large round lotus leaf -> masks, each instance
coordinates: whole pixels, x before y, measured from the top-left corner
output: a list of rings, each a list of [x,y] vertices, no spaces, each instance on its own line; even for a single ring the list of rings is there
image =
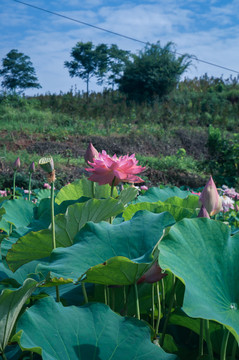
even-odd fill
[[[35,289],[37,285],[36,281],[32,279],[26,279],[22,287],[18,289],[13,291],[7,289],[3,291],[0,296],[0,353],[4,350],[7,345],[17,318],[22,308],[26,301],[30,296]]]
[[[123,214],[124,219],[127,220],[131,219],[136,212],[140,210],[148,210],[152,212],[158,213],[166,211],[170,212],[172,214],[176,221],[178,221],[186,217],[191,218],[195,214],[195,210],[198,206],[198,197],[194,196],[189,196],[183,199],[178,197],[169,198],[163,202],[162,201],[154,202],[141,202],[134,204],[129,205],[124,211]]]
[[[22,199],[14,199],[16,200],[11,200],[6,202],[3,204],[3,208],[4,208],[6,213],[1,218],[17,227],[21,227],[29,225],[34,218],[34,210],[35,206],[32,202],[26,201]]]
[[[114,261],[114,268],[116,272],[113,279],[121,277],[120,271],[132,270],[132,261],[134,266],[141,270],[152,261],[151,253],[153,248],[162,236],[164,228],[173,224],[175,219],[168,213],[156,214],[145,211],[139,212],[129,221],[114,225],[104,222],[97,224],[90,222],[78,233],[76,238],[79,242],[68,248],[59,248],[53,251],[50,258],[49,266],[39,265],[37,270],[46,274],[50,271],[53,276],[76,280],[82,276],[88,269],[96,265],[101,264],[114,257],[124,257],[121,263],[119,258]],[[134,272],[139,276],[141,272]]]
[[[96,183],[92,183],[92,182],[84,178],[80,179],[82,180],[77,180],[70,184],[65,186],[60,190],[55,199],[56,203],[59,204],[63,201],[68,200],[76,200],[83,196],[91,198],[93,197],[97,198],[97,199],[110,197],[111,192],[111,188],[108,184],[106,185],[101,185],[101,186]],[[114,196],[115,198],[118,194],[116,188],[114,188],[113,198]],[[92,191],[94,185],[94,196]]]
[[[239,342],[239,288],[238,284],[239,262],[239,234],[230,237],[230,228],[223,223],[208,219],[202,218],[185,219],[173,226],[170,230],[169,234],[163,239],[159,245],[159,262],[162,268],[170,270],[185,283],[185,293],[183,309],[189,316],[194,317],[215,320],[225,325],[236,337]]]
[[[151,343],[150,336],[150,330],[146,324],[134,318],[125,318],[118,315],[105,305],[98,303],[94,303],[81,307],[70,306],[64,308],[61,303],[56,303],[50,296],[39,301],[22,315],[17,324],[17,331],[20,331],[21,336],[19,342],[21,347],[41,354],[43,360],[64,360],[68,359],[73,360],[133,360],[159,360],[176,359],[174,355],[167,354],[160,348]]]
[[[122,212],[124,208],[123,204],[117,200],[110,198],[106,199],[91,199],[88,201],[83,203],[79,203],[69,206],[65,214],[60,214],[55,217],[55,225],[56,241],[57,247],[65,247],[70,246],[73,244],[75,236],[87,221],[99,222],[105,220]],[[52,250],[52,233],[50,229],[45,229],[37,232],[31,232],[21,238],[12,246],[7,255],[7,261],[10,268],[14,271],[24,264],[30,261],[43,258],[49,256]]]
[[[176,197],[185,198],[190,195],[192,195],[191,192],[187,191],[180,190],[178,187],[165,187],[163,188],[153,187],[148,190],[142,195],[138,196],[136,202],[155,202],[160,201],[164,202],[166,200],[171,197]]]

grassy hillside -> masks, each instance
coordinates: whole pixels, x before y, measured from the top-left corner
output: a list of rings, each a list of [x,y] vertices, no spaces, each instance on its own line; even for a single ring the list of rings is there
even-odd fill
[[[239,113],[239,86],[236,79],[224,80],[205,77],[181,82],[178,88],[169,96],[152,104],[138,104],[126,101],[125,97],[116,91],[105,91],[101,93],[92,93],[88,99],[82,94],[70,92],[66,94],[47,94],[29,98],[1,95],[0,100],[0,167],[1,171],[0,188],[10,186],[12,170],[11,165],[18,155],[21,159],[21,171],[18,175],[18,184],[24,186],[27,181],[26,175],[29,164],[33,161],[37,162],[42,155],[52,155],[56,164],[59,186],[83,175],[85,166],[83,156],[90,140],[99,151],[103,149],[112,154],[118,155],[135,153],[140,164],[148,166],[143,178],[149,184],[164,183],[182,186],[198,187],[203,186],[209,174],[213,175],[219,185],[226,184],[233,186],[238,185],[238,165],[239,151],[238,147]],[[38,169],[33,179],[42,183],[44,177]]]

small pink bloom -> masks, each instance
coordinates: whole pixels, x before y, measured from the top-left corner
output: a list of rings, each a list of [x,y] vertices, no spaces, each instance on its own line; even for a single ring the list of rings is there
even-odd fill
[[[5,190],[0,190],[0,193],[1,197],[6,197],[7,195],[7,191]]]
[[[51,185],[47,183],[44,183],[43,187],[46,189],[51,189]]]
[[[144,282],[149,283],[154,283],[158,281],[159,281],[166,276],[167,276],[167,273],[162,273],[162,270],[156,261],[151,267],[137,282],[139,284]]]
[[[148,187],[145,185],[139,187],[141,188],[139,189],[144,190],[148,190]]]
[[[199,202],[205,207],[210,216],[212,216],[216,214],[221,211],[222,201],[219,195],[215,184],[211,176],[209,180],[203,190],[199,198]]]
[[[234,209],[234,200],[232,200],[229,196],[223,195],[222,197],[221,195],[222,205],[221,211],[226,212],[227,212],[231,209]]]
[[[200,196],[201,194],[201,192],[196,192],[192,191],[190,192],[194,195],[196,195]]]
[[[135,175],[145,170],[145,167],[137,166],[138,161],[136,159],[134,154],[130,156],[127,155],[118,157],[115,155],[111,158],[103,149],[102,153],[98,153],[98,158],[94,158],[94,162],[88,164],[93,167],[85,170],[93,174],[88,179],[92,181],[97,182],[101,185],[108,184],[112,186],[113,180],[116,187],[120,182],[139,183],[145,181],[139,177]]]
[[[84,158],[87,164],[90,162],[91,163],[95,162],[94,161],[94,159],[98,158],[98,154],[99,154],[97,150],[95,148],[92,143],[89,143],[88,147],[84,156]]]

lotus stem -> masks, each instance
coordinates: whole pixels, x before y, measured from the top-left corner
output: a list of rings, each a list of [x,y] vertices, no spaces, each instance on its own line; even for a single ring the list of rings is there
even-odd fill
[[[15,190],[16,176],[17,170],[15,170],[13,176],[13,199],[15,199],[16,195],[15,197],[16,188]]]
[[[151,298],[152,304],[151,302],[152,312],[152,327],[155,332],[154,321],[154,311],[155,313],[154,309],[155,311],[154,298],[154,283],[152,283],[151,292]]]
[[[54,210],[54,182],[55,181],[51,182],[51,211],[52,229],[52,246],[53,250],[56,249],[56,244],[55,231],[55,227]],[[60,302],[59,288],[56,284],[56,301],[59,302]]]
[[[134,284],[135,288],[135,292],[136,304],[136,311],[137,317],[140,321],[140,312],[139,299],[138,292],[137,283]]]
[[[208,350],[209,360],[214,360],[213,354],[213,350],[210,336],[209,324],[209,320],[206,319],[205,321],[204,319],[205,323],[206,338],[207,346]]]
[[[4,352],[1,353],[3,360],[8,360],[5,354],[4,353]]]
[[[238,343],[236,339],[234,338],[233,346],[232,349],[232,353],[231,360],[236,360],[236,354],[238,346]]]
[[[158,316],[156,324],[155,333],[157,335],[159,331],[159,327],[161,314],[161,304],[160,297],[159,286],[159,282],[157,282],[156,285],[157,298],[158,306]]]
[[[30,193],[31,195],[31,183],[32,173],[29,173],[29,185],[28,192],[29,190],[28,195],[28,199],[30,202],[31,197]]]
[[[226,360],[226,353],[228,341],[229,335],[230,333],[228,329],[224,328],[224,332],[221,346],[220,356],[220,360]]]
[[[108,286],[104,285],[104,297],[105,305],[108,305],[107,296],[107,287]]]
[[[81,282],[82,290],[85,301],[85,303],[88,303],[88,298],[86,289],[85,284],[84,282]]]
[[[95,182],[92,181],[91,184],[92,194],[92,198],[95,198]]]
[[[204,320],[202,319],[200,319],[200,328],[199,343],[199,357],[202,356],[203,356],[203,352],[204,338]]]
[[[178,283],[178,279],[175,279],[175,277],[173,274],[173,285],[171,293],[170,298],[168,309],[168,310],[165,321],[163,327],[162,335],[160,339],[160,346],[163,347],[165,337],[166,333],[166,331],[168,324],[171,312],[174,302],[175,298],[175,294]]]
[[[112,302],[111,308],[114,312],[115,310],[115,289],[113,286],[111,289],[111,300],[112,298],[111,304]]]
[[[162,295],[162,312],[165,313],[165,290],[164,285],[164,281],[163,277],[161,281]]]

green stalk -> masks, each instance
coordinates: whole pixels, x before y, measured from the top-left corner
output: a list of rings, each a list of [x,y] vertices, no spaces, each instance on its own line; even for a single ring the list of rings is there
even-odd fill
[[[151,302],[152,312],[152,327],[155,332],[154,323],[154,314],[155,310],[154,299],[154,283],[152,283],[151,292],[152,290],[151,294],[151,298],[152,304]]]
[[[3,360],[8,360],[5,354],[4,353],[4,352],[1,353]]]
[[[232,353],[231,360],[236,360],[236,354],[238,346],[237,340],[234,338],[233,346],[232,349]]]
[[[115,310],[115,288],[112,287],[111,290],[111,300],[112,298],[111,305],[112,303],[111,308],[114,312]]]
[[[86,290],[85,283],[81,282],[82,290],[85,301],[85,303],[88,303],[88,298]]]
[[[29,173],[29,186],[28,191],[29,189],[28,197],[29,202],[31,198],[31,197],[30,193],[31,195],[31,183],[32,173]]]
[[[199,357],[202,356],[203,356],[203,351],[204,339],[203,334],[204,336],[204,320],[202,319],[200,319],[200,328],[199,343]]]
[[[161,304],[160,297],[159,286],[159,282],[157,282],[156,285],[157,298],[158,304],[158,316],[156,324],[155,333],[157,335],[159,331],[159,327],[161,314]]]
[[[92,181],[91,183],[92,191],[92,198],[95,198],[95,182]]]
[[[111,197],[113,197],[114,184],[116,179],[116,178],[115,176],[112,182],[111,189]]]
[[[16,179],[16,175],[17,171],[15,169],[13,176],[13,199],[15,199],[15,191],[16,191],[15,187]]]
[[[214,360],[213,354],[213,350],[210,336],[209,325],[209,320],[206,319],[205,321],[204,319],[205,323],[206,338],[207,346],[208,350],[209,360]]]
[[[108,305],[107,296],[107,287],[108,286],[104,285],[104,297],[105,305]]]
[[[138,292],[137,283],[134,284],[135,288],[135,292],[136,304],[136,311],[137,317],[140,321],[140,312],[139,299]]]
[[[228,341],[229,335],[230,333],[228,329],[224,328],[224,332],[221,346],[220,356],[220,360],[226,360],[226,353]]]
[[[55,227],[54,210],[54,182],[51,182],[51,211],[52,229],[52,246],[53,250],[56,249],[56,244],[55,231]],[[56,301],[59,302],[60,302],[59,288],[60,287],[56,285]]]
[[[169,305],[168,310],[165,321],[163,327],[162,335],[160,339],[160,346],[163,347],[165,336],[166,335],[166,331],[168,324],[171,312],[171,311],[173,307],[175,297],[174,297],[178,283],[178,280],[174,278],[176,277],[173,274],[173,286],[170,297]]]
[[[165,304],[165,292],[164,283],[164,279],[161,280],[162,295],[162,311],[164,315],[166,307]]]

